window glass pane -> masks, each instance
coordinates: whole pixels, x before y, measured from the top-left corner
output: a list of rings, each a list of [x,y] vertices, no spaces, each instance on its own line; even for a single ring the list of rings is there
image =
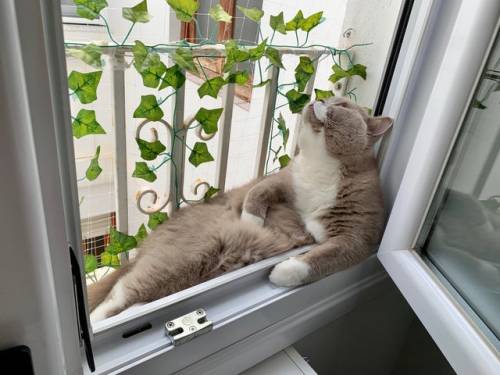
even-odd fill
[[[421,248],[429,258],[481,318],[496,336],[500,337],[500,123],[500,43],[497,39],[468,112],[463,126],[435,198],[431,207],[431,213],[424,226],[424,234],[420,240]]]
[[[114,272],[138,253],[145,233],[154,236],[154,228],[168,216],[152,213],[157,210],[170,216],[178,209],[205,201],[205,195],[214,193],[223,178],[218,174],[225,170],[225,191],[242,185],[255,178],[257,166],[262,166],[264,176],[277,172],[295,152],[296,129],[300,121],[300,108],[291,109],[286,94],[292,90],[303,91],[290,94],[291,101],[299,107],[316,96],[313,88],[320,90],[319,95],[343,95],[368,108],[374,108],[404,0],[389,1],[383,6],[378,2],[336,0],[323,2],[294,0],[249,0],[197,1],[201,5],[190,23],[175,21],[175,14],[165,0],[109,0],[73,9],[81,17],[82,23],[72,20],[64,25],[71,115],[80,206],[82,245],[89,285]],[[230,69],[224,70],[225,58],[208,50],[221,47],[233,39],[241,50],[234,55],[234,70],[248,71],[248,82],[235,87],[232,120],[223,126],[224,116],[229,111],[223,94]],[[264,41],[271,47],[282,51],[282,67],[271,89],[268,74],[274,69],[269,56],[279,65],[272,49],[267,55],[248,58],[244,54]],[[174,88],[172,80],[179,77],[174,70],[166,72],[174,65],[172,55],[179,46],[197,56],[193,59],[178,54],[175,59],[183,68],[190,67],[181,86]],[[201,107],[211,110],[222,109],[221,118],[214,114],[203,127],[199,121],[189,122]],[[200,89],[207,79],[215,79],[224,86],[218,93],[200,96]],[[302,57],[312,52],[311,61],[298,69],[302,84],[296,83],[295,71]],[[210,17],[210,9],[221,4],[214,17],[232,17],[231,27]],[[265,131],[270,140],[259,153],[259,138]],[[274,106],[266,101],[277,91],[277,99]],[[174,131],[171,126],[180,118],[184,122]],[[222,135],[222,129],[231,126],[230,136]],[[183,114],[178,106],[182,98],[185,104]],[[204,85],[211,92],[217,84]],[[200,225],[210,226],[210,220],[205,219]],[[194,236],[199,234],[193,225],[191,229]],[[221,167],[221,160],[227,160],[227,166]],[[191,10],[180,10],[185,17]],[[310,65],[316,64],[313,75]]]

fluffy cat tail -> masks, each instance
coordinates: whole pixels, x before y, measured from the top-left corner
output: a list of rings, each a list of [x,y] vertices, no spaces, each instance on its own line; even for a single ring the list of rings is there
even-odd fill
[[[87,287],[87,291],[89,312],[92,312],[106,297],[118,280],[130,270],[131,264],[127,264],[115,270],[108,275],[101,279],[97,282],[92,284]]]

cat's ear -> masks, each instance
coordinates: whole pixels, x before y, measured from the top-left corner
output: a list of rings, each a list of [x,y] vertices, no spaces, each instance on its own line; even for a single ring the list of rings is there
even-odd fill
[[[385,116],[380,116],[376,117],[370,117],[367,122],[368,128],[368,133],[370,136],[378,138],[388,131],[393,125],[393,119],[389,117]]]

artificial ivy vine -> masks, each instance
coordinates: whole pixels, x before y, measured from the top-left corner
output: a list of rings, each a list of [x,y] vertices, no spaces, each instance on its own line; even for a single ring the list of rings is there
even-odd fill
[[[258,24],[259,41],[253,46],[234,40],[224,41],[225,56],[222,75],[209,79],[196,53],[197,47],[218,44],[213,35],[197,43],[182,41],[149,46],[138,40],[131,45],[134,68],[141,77],[144,87],[156,89],[160,93],[167,92],[162,97],[154,94],[142,95],[133,113],[134,118],[158,121],[164,118],[165,113],[161,106],[185,84],[185,71],[201,76],[205,80],[198,89],[199,98],[207,96],[217,98],[222,88],[228,84],[246,85],[250,78],[248,70],[236,70],[238,64],[247,61],[254,62],[261,82],[251,86],[255,88],[266,86],[270,80],[263,80],[263,72],[272,66],[285,70],[280,53],[273,43],[276,33],[284,35],[291,32],[295,35],[296,45],[278,47],[309,48],[324,48],[333,61],[332,73],[328,80],[334,83],[341,79],[356,76],[366,79],[366,66],[352,63],[349,51],[316,44],[308,46],[309,33],[324,20],[322,11],[305,17],[301,10],[286,23],[283,12],[269,17],[272,34],[268,39],[263,37],[259,27],[265,14],[261,9],[236,6],[245,17]],[[122,17],[132,23],[121,44],[110,32],[107,20],[101,13],[108,5],[106,0],[74,0],[79,16],[92,20],[99,19],[103,21],[112,44],[105,46],[98,46],[92,43],[67,45],[67,53],[98,70],[87,73],[72,71],[67,79],[71,95],[85,105],[97,101],[97,90],[102,74],[103,63],[102,56],[103,48],[125,46],[129,36],[137,23],[146,23],[152,18],[148,11],[147,0],[143,0],[134,6],[122,8]],[[287,106],[292,113],[299,113],[311,99],[306,92],[306,87],[315,70],[313,59],[305,55],[299,57],[299,62],[295,69],[295,82],[277,85],[278,94],[286,100],[286,104],[274,107],[272,132],[266,162],[266,173],[272,173],[267,168],[269,160],[278,161],[282,169],[291,160],[286,150],[290,131],[279,108]],[[135,139],[142,159],[136,162],[132,176],[150,182],[157,180],[156,171],[167,162],[171,161],[175,143],[186,139],[178,134],[199,126],[206,135],[218,132],[218,123],[224,108],[208,108],[200,107],[195,116],[195,124],[186,129],[174,129],[169,149],[158,140],[149,142],[140,138]],[[94,255],[85,255],[85,272],[93,272],[99,265],[117,267],[121,264],[118,255],[134,248],[148,235],[144,223],[134,237],[113,229],[110,232],[110,243],[100,257],[100,263]],[[72,119],[73,136],[78,139],[90,135],[106,134],[94,110],[82,108]],[[181,22],[197,22],[196,16],[200,3],[196,0],[165,0]],[[214,160],[205,142],[199,141],[192,145],[183,144],[190,152],[188,160],[195,167]],[[98,146],[84,177],[90,181],[96,180],[102,171],[99,164],[100,146]],[[233,18],[218,3],[209,10],[208,16],[217,22],[230,23]],[[165,212],[149,214],[148,227],[152,230],[169,218]],[[335,95],[330,90],[314,89],[317,101]],[[161,60],[160,51],[166,50],[173,64],[168,66]],[[203,199],[209,199],[220,190],[210,185]],[[346,70],[340,66],[340,58],[343,54],[349,58],[350,65]],[[272,147],[272,139],[281,136],[281,145],[276,151]],[[160,157],[164,158],[155,166],[146,162],[156,161]],[[270,64],[264,68],[261,61],[264,57]],[[352,89],[347,95],[354,96]]]

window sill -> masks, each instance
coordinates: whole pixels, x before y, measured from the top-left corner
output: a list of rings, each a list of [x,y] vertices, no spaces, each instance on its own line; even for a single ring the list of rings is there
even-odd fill
[[[361,298],[374,298],[373,288],[386,278],[386,274],[374,255],[357,266],[330,276],[310,285],[294,289],[276,287],[269,282],[267,276],[273,265],[289,256],[304,252],[308,248],[302,248],[277,257],[271,258],[212,280],[181,292],[135,309],[127,316],[107,319],[94,327],[94,349],[97,375],[125,371],[129,373],[147,373],[147,369],[160,368],[166,374],[191,366],[187,373],[196,373],[198,364],[193,364],[217,352],[211,362],[217,363],[217,358],[221,356],[224,366],[228,360],[226,352],[236,351],[229,356],[234,360],[235,355],[248,352],[236,348],[240,345],[257,347],[260,354],[242,370],[291,344],[306,334],[318,328],[354,307]],[[214,323],[213,330],[185,344],[174,348],[164,330],[164,322],[201,307],[206,310],[208,318]],[[126,339],[121,334],[149,322],[152,328]],[[203,373],[208,374],[207,364],[203,364]],[[242,362],[249,361],[254,357],[250,356]]]

